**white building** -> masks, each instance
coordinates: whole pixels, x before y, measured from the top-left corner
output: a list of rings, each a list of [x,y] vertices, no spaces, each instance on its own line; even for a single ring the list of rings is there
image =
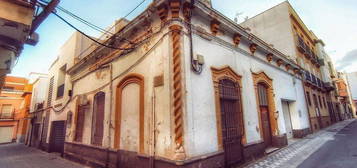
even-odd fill
[[[176,1],[156,0],[142,13],[131,21],[120,27],[114,36],[103,42],[111,47],[98,46],[90,47],[90,52],[81,55],[86,48],[74,48],[81,45],[79,34],[74,34],[61,50],[58,58],[49,70],[49,92],[46,100],[48,109],[49,125],[46,142],[49,150],[63,153],[66,158],[81,162],[93,167],[206,167],[221,167],[239,164],[264,154],[265,150],[272,147],[284,147],[290,137],[302,137],[309,129],[309,118],[304,94],[301,69],[291,59],[210,7],[210,1]]]

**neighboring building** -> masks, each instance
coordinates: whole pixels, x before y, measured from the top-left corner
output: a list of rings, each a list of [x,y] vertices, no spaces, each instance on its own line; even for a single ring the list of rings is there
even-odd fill
[[[83,53],[87,52],[88,46],[90,50],[92,42],[87,38],[78,32],[76,32],[71,36],[59,50],[58,57],[53,63],[49,69],[45,100],[37,103],[43,102],[43,107],[36,110],[41,111],[34,115],[35,119],[34,134],[32,139],[35,146],[40,148],[49,152],[56,152],[63,153],[63,149],[68,115],[71,116],[73,112],[69,111],[69,103],[73,101],[72,92],[72,80],[67,73],[68,68],[73,66],[75,60],[75,56],[81,55]],[[92,86],[91,81],[84,86]]]
[[[40,146],[51,152],[60,152],[66,158],[86,164],[93,167],[206,167],[224,167],[242,163],[263,155],[274,147],[284,147],[291,137],[302,137],[309,133],[309,117],[304,92],[303,74],[301,68],[291,59],[215,10],[211,8],[210,1],[175,1],[155,0],[147,9],[132,21],[120,20],[115,24],[115,35],[100,40],[111,48],[91,43],[78,33],[74,34],[61,49],[57,60],[51,65],[48,76],[49,80],[47,97],[45,101],[45,112],[42,116],[43,126],[39,139],[45,139]]]
[[[347,79],[347,75],[345,73],[339,72],[338,73],[336,81],[338,96],[338,97],[340,104],[339,104],[341,116],[342,119],[349,119],[353,117],[353,111],[355,111],[355,107],[353,102],[350,90]]]
[[[28,82],[26,78],[19,77],[7,76],[4,83],[3,87],[1,88],[0,99],[0,109],[1,107],[0,114],[0,143],[18,142],[22,142],[24,141],[27,128],[28,107],[30,103],[31,99],[31,94],[32,86],[28,84]]]
[[[267,10],[247,20],[240,24],[250,30],[254,34],[261,38],[283,53],[287,55],[302,68],[304,69],[304,87],[309,111],[311,130],[316,131],[331,124],[331,118],[334,118],[334,111],[328,109],[327,101],[333,103],[334,99],[329,93],[334,90],[330,79],[326,73],[321,67],[323,66],[324,59],[321,53],[323,46],[321,46],[319,51],[319,43],[322,43],[306,26],[287,0],[278,5]]]
[[[37,33],[34,32],[37,28],[46,18],[56,6],[59,2],[59,0],[53,0],[49,2],[47,6],[43,7],[46,10],[39,10],[38,4],[38,0],[0,0],[0,25],[2,25],[0,28],[0,88],[4,81],[6,74],[10,73],[14,65],[15,61],[20,54],[23,48],[24,44],[36,45],[39,38]],[[40,14],[36,12],[41,11]]]
[[[323,83],[324,81],[324,87],[327,95],[326,97],[326,101],[331,120],[334,123],[342,120],[340,117],[340,109],[338,108],[340,104],[340,102],[338,99],[338,93],[336,89],[336,85],[335,81],[337,77],[337,72],[334,67],[334,65],[330,57],[325,51],[324,46],[325,46],[324,42],[320,39],[315,41],[316,48],[317,52],[317,56],[320,58],[319,60],[322,66],[320,67],[322,78]],[[318,39],[314,34],[315,39]]]
[[[43,123],[46,123],[43,116],[45,115],[44,112],[44,105],[48,89],[48,78],[47,74],[46,74],[31,72],[29,75],[29,83],[33,85],[31,103],[29,109],[29,118],[31,118],[31,122],[29,122],[28,130],[27,135],[26,144],[30,146],[42,147],[42,139],[40,139],[44,133],[45,132],[41,130],[47,130]]]
[[[352,98],[353,100],[357,100],[357,72],[353,72],[351,73],[347,73],[347,78],[349,86],[351,90]]]

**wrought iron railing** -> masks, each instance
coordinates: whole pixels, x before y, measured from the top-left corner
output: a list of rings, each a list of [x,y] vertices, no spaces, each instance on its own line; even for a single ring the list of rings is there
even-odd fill
[[[307,81],[311,81],[311,74],[307,71],[305,71],[305,78]]]
[[[303,40],[300,36],[297,36],[298,42],[297,46],[300,51],[304,54],[306,50],[306,46]]]
[[[315,75],[311,74],[311,76],[312,80],[311,80],[313,84],[317,85],[317,79]]]

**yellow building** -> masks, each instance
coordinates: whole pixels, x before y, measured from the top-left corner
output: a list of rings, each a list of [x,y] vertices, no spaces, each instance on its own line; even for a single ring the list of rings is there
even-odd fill
[[[27,117],[29,112],[28,108],[30,104],[31,98],[31,94],[32,86],[28,84],[28,82],[26,78],[7,76],[4,85],[1,90],[0,97],[0,109],[1,107],[0,114],[0,143],[19,142],[24,142],[25,137],[27,129],[28,121]]]

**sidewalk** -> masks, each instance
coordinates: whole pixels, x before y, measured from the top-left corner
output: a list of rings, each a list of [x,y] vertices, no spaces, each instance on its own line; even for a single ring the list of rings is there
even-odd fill
[[[316,151],[324,144],[328,141],[333,139],[335,134],[346,126],[356,120],[351,118],[350,120],[346,120],[335,124],[323,129],[318,132],[309,135],[277,151],[258,160],[253,163],[249,164],[244,167],[251,168],[296,168],[300,164],[307,158]]]
[[[0,145],[0,168],[88,168],[81,165],[67,160],[62,158],[58,154],[52,153],[48,153],[35,148],[28,147],[22,144],[14,143],[10,144],[6,144]]]

